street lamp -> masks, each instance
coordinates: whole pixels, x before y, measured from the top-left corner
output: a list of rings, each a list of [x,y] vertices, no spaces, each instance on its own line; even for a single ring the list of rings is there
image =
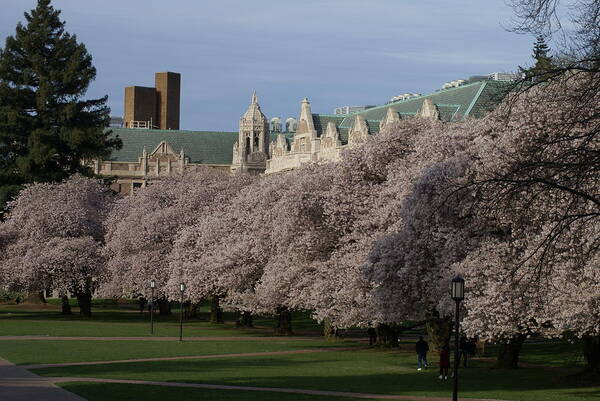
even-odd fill
[[[181,283],[180,286],[181,299],[180,306],[180,336],[179,341],[182,341],[182,333],[183,313],[183,297],[186,287],[184,283]]]
[[[454,369],[454,381],[453,394],[452,401],[458,401],[458,378],[459,356],[459,307],[460,303],[464,298],[464,280],[461,276],[457,276],[452,280],[450,290],[451,294],[451,298],[455,301],[456,305],[455,316],[455,346]]]
[[[151,334],[153,334],[153,316],[154,296],[154,290],[156,286],[156,283],[154,279],[153,278],[150,282],[151,293],[150,304],[150,316],[151,330]]]

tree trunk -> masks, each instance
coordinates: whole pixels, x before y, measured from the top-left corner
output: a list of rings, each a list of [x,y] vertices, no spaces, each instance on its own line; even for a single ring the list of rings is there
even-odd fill
[[[222,310],[219,305],[219,296],[217,295],[212,295],[210,299],[211,307],[210,318],[210,322],[213,323],[224,323],[223,317]]]
[[[377,340],[376,345],[380,347],[398,347],[398,335],[396,330],[392,327],[388,325],[383,324],[379,324],[376,328],[377,336]]]
[[[80,315],[81,315],[88,318],[92,316],[91,308],[92,302],[92,296],[91,291],[84,291],[86,292],[76,293],[76,295],[80,310]]]
[[[193,318],[197,318],[199,317],[199,313],[200,305],[199,303],[192,303],[190,311],[190,317]]]
[[[35,291],[31,292],[28,292],[25,301],[25,303],[34,304],[45,304],[46,302],[43,291]]]
[[[600,375],[600,336],[585,336],[583,339],[583,352],[586,362],[586,371],[595,375]]]
[[[499,352],[497,360],[497,368],[517,369],[518,367],[519,354],[521,350],[524,340],[524,336],[520,335],[515,337],[514,337],[509,341],[504,342],[500,344]]]
[[[62,309],[61,314],[64,315],[71,315],[72,313],[70,305],[69,297],[67,295],[63,294],[59,297],[61,297],[61,305]]]
[[[242,312],[238,312],[237,314],[236,327],[240,327],[253,328],[253,322],[252,315],[250,312],[244,311]]]
[[[323,322],[324,334],[324,336],[325,340],[330,341],[334,341],[338,339],[339,339],[339,337],[337,333],[337,329],[334,325],[333,327],[331,320],[326,318]]]
[[[436,350],[441,351],[445,345],[450,343],[450,339],[452,335],[454,323],[452,317],[440,317],[437,312],[432,312],[428,318],[426,324],[427,333],[429,345],[431,346],[431,350]]]
[[[186,301],[183,303],[184,319],[190,319],[191,315],[192,304],[191,301]]]
[[[277,313],[277,317],[276,315],[277,322],[276,326],[274,330],[275,334],[284,335],[292,335],[292,316],[291,311],[285,308],[278,308]]]
[[[171,302],[166,299],[165,297],[158,299],[156,303],[158,304],[159,312],[160,315],[171,315]]]

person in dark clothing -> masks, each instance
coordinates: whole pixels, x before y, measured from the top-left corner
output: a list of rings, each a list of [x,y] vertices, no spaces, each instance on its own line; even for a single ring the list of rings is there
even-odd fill
[[[377,338],[377,334],[376,330],[373,327],[369,327],[367,331],[367,333],[369,337],[369,345],[372,346],[376,344]]]
[[[440,359],[439,366],[440,370],[439,373],[439,377],[440,381],[442,379],[447,380],[448,376],[448,371],[450,363],[450,352],[449,345],[445,344],[440,353]]]
[[[428,343],[423,339],[423,336],[420,336],[419,339],[416,344],[415,348],[417,353],[418,359],[418,371],[422,370],[422,368],[427,368],[428,366],[426,356],[429,349]]]

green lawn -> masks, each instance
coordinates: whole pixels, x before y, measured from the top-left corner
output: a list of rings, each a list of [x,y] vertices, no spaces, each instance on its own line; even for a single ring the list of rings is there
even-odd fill
[[[242,353],[306,350],[318,348],[352,347],[361,345],[354,342],[333,342],[306,340],[295,341],[282,339],[273,341],[199,341],[195,342],[161,341],[85,341],[21,340],[0,341],[0,356],[16,364],[38,364],[89,361],[99,361],[161,357],[180,356],[191,356]]]
[[[98,308],[90,319],[81,317],[77,314],[67,316],[61,315],[58,307],[50,305],[44,307],[36,306],[28,308],[18,305],[0,306],[0,336],[15,336],[32,335],[55,336],[95,336],[106,337],[115,336],[119,337],[130,336],[151,336],[148,312],[143,315],[133,311],[105,308]],[[233,314],[226,313],[224,318],[228,319],[225,324],[212,324],[208,322],[208,312],[204,311],[199,319],[193,319],[184,322],[184,336],[202,336],[209,337],[232,336],[273,336],[271,329],[274,325],[274,319],[269,317],[255,319],[256,329],[235,329]],[[173,315],[167,316],[154,315],[154,336],[179,336],[179,316],[175,308]],[[306,313],[294,313],[295,332],[299,335],[320,335],[320,326],[308,317]]]
[[[140,380],[189,382],[264,387],[284,387],[323,390],[363,392],[425,396],[447,396],[451,390],[451,381],[438,381],[436,369],[420,372],[416,371],[413,353],[388,351],[360,351],[250,357],[242,358],[217,358],[213,359],[71,367],[35,370],[38,374],[52,376],[67,376],[135,379]],[[600,400],[600,385],[592,386],[588,383],[578,384],[564,378],[576,372],[578,368],[527,368],[516,370],[492,370],[487,362],[474,362],[473,367],[461,370],[461,393],[464,397],[531,401]]]
[[[318,390],[362,392],[393,395],[449,397],[452,381],[439,381],[435,368],[421,372],[416,372],[413,337],[403,338],[401,350],[358,349],[362,344],[348,341],[326,342],[308,337],[318,333],[320,326],[310,319],[308,313],[297,313],[295,317],[295,331],[306,339],[268,338],[253,340],[243,338],[272,336],[273,318],[255,318],[256,329],[235,329],[232,314],[226,314],[227,324],[212,325],[206,321],[208,309],[205,304],[201,318],[185,323],[184,336],[243,337],[232,341],[108,341],[9,340],[0,342],[0,356],[19,364],[35,364],[178,356],[208,355],[356,346],[358,350],[317,353],[199,359],[66,367],[35,370],[39,374],[49,376],[66,376],[221,384],[260,387],[283,387]],[[525,343],[520,357],[527,367],[516,370],[501,370],[492,368],[496,347],[489,345],[483,358],[472,361],[470,367],[460,371],[460,390],[463,397],[531,401],[600,401],[600,382],[577,382],[573,375],[582,370],[581,346],[563,341],[538,341]],[[92,319],[60,315],[56,306],[0,306],[0,335],[106,336],[149,336],[148,317],[113,304],[100,304]],[[343,400],[345,398],[233,390],[207,390],[119,384],[83,383],[67,383],[62,386],[93,401],[190,399],[207,400]],[[179,336],[178,317],[176,313],[167,317],[157,316],[155,336]],[[436,366],[437,354],[430,354],[431,365]]]
[[[134,400],[155,401],[178,400],[213,401],[333,401],[356,401],[356,398],[316,396],[301,394],[295,394],[268,392],[229,390],[195,389],[139,385],[119,384],[81,383],[61,383],[60,386],[91,401],[130,401]],[[371,399],[362,399],[368,401],[376,401]]]

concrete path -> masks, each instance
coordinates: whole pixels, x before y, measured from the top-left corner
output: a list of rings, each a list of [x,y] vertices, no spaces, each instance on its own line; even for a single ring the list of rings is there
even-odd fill
[[[400,400],[421,401],[450,401],[452,397],[432,397],[376,394],[349,392],[329,391],[300,389],[242,386],[203,384],[151,381],[133,380],[106,379],[100,378],[66,377],[50,377],[49,380],[55,383],[76,382],[111,383],[150,385],[191,388],[226,390],[258,391],[265,392],[288,393],[337,397],[335,396],[363,399]],[[504,401],[499,400],[464,398],[459,399],[463,401]]]
[[[180,337],[146,337],[142,336],[134,337],[92,337],[62,336],[50,336],[28,335],[22,336],[0,336],[0,341],[29,340],[86,341],[178,341]],[[279,337],[275,336],[271,337],[231,337],[227,336],[215,337],[187,337],[183,336],[183,341],[293,341],[312,340],[323,341],[323,337],[291,337],[283,336]]]
[[[131,363],[142,362],[165,361],[182,360],[193,359],[203,359],[222,358],[243,357],[264,356],[275,355],[298,354],[315,353],[341,351],[353,351],[364,348],[324,348],[284,351],[262,352],[227,354],[200,355],[196,356],[160,357],[137,359],[98,361],[72,362],[44,364],[20,365],[21,368],[26,369],[32,369],[51,368],[71,366],[80,366],[99,365],[112,364]]]
[[[5,401],[86,401],[85,399],[58,387],[49,379],[38,376],[12,364],[5,360],[0,358],[0,400]]]

